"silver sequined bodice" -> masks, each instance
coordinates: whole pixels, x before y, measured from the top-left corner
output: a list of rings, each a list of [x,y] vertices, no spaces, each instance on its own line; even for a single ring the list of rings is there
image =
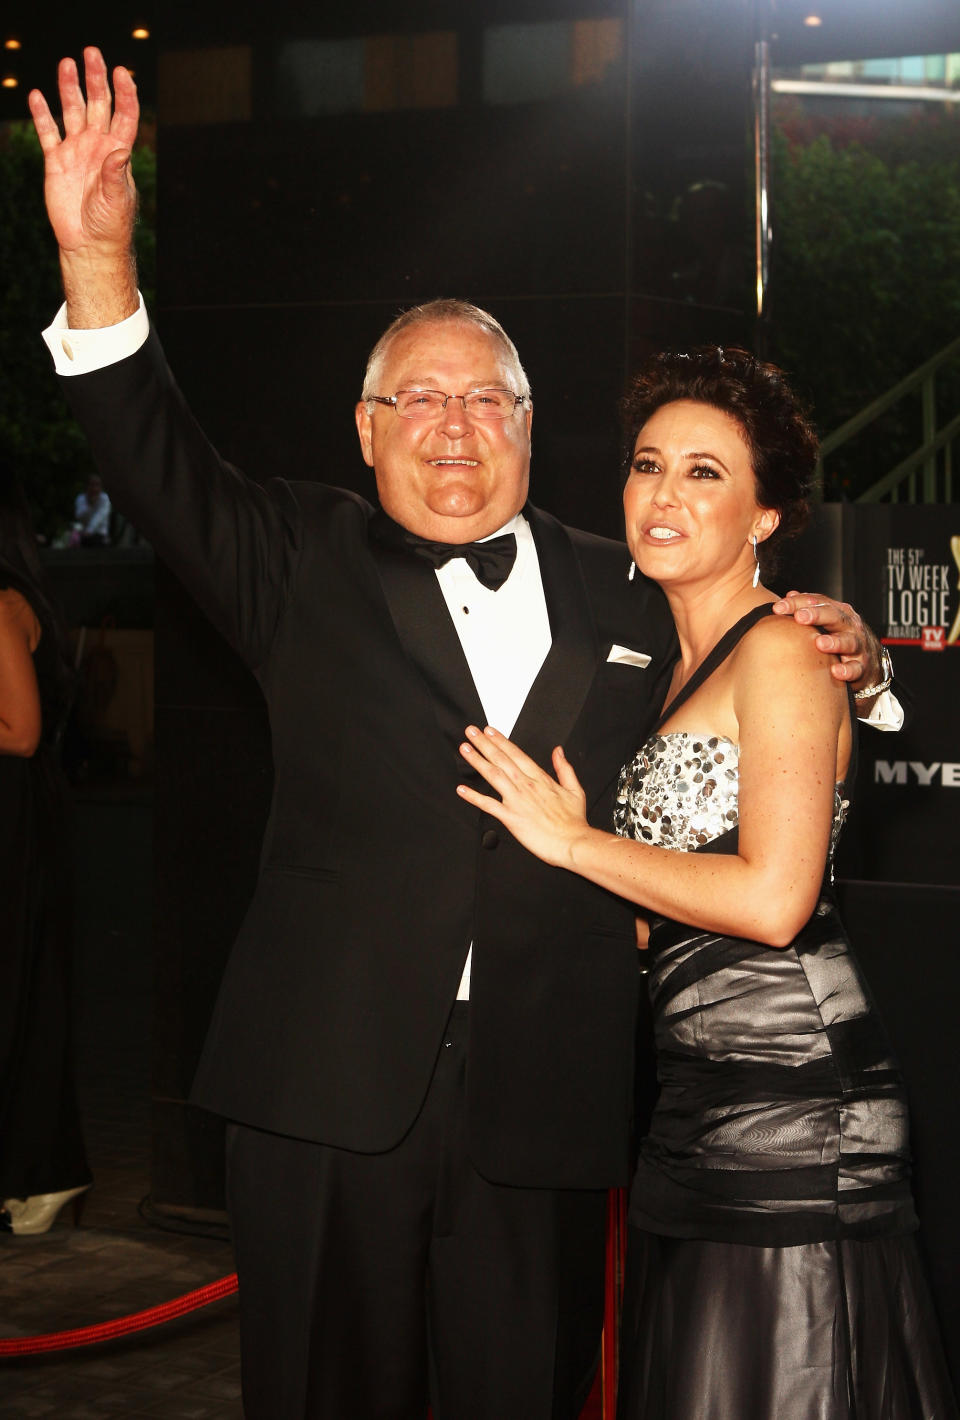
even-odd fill
[[[739,746],[726,736],[711,736],[680,730],[654,735],[621,771],[614,814],[614,827],[617,834],[678,851],[693,851],[738,826]],[[832,856],[848,805],[837,786],[830,849]]]

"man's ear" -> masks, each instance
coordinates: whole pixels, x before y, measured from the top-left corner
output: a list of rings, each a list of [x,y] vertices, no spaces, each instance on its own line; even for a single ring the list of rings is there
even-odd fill
[[[373,446],[372,416],[366,403],[362,400],[357,403],[355,410],[355,419],[363,457],[369,467],[374,467]]]

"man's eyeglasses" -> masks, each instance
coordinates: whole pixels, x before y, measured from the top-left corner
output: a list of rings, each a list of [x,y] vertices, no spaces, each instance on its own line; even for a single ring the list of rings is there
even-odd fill
[[[438,390],[420,389],[398,390],[394,396],[368,396],[372,401],[393,407],[399,417],[412,420],[427,420],[435,417],[445,411],[449,399],[459,399],[466,415],[479,421],[500,420],[510,417],[518,406],[524,404],[524,397],[502,388],[484,388],[457,395],[447,394]]]

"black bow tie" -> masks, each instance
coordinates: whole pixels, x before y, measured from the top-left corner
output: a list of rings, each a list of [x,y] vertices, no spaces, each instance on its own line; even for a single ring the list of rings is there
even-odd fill
[[[381,513],[375,520],[375,531],[382,541],[409,551],[427,561],[436,569],[456,558],[464,558],[480,582],[491,590],[497,590],[508,578],[515,562],[517,549],[515,533],[508,533],[480,542],[457,544],[429,541],[403,528]]]

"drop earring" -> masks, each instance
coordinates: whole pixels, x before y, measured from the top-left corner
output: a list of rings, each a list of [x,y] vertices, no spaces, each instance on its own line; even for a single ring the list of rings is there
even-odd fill
[[[760,577],[760,567],[757,546],[757,536],[753,535],[752,540],[755,559],[755,567],[752,582],[753,587],[756,588],[758,585]]]
[[[636,566],[635,561],[631,561],[630,567],[628,573],[628,581],[633,581],[635,577],[636,570]]]

